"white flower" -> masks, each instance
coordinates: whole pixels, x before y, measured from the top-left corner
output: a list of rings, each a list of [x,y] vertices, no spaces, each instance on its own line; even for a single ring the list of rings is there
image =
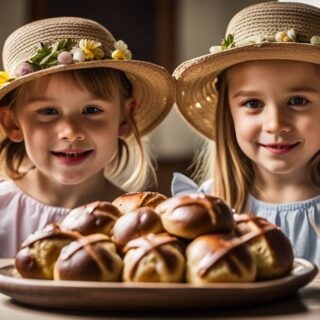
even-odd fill
[[[73,58],[74,61],[83,62],[84,62],[86,58],[85,54],[83,50],[77,47],[74,47],[71,51],[70,53],[72,54]]]
[[[311,44],[316,45],[320,45],[320,36],[313,36],[312,38],[311,36],[310,42]]]
[[[294,29],[291,29],[287,31],[287,34],[290,39],[294,42],[296,41],[296,35]]]
[[[127,45],[124,41],[120,40],[119,40],[114,43],[114,47],[115,49],[112,53],[112,58],[116,60],[130,60],[132,57],[131,51],[129,50]]]
[[[220,52],[222,50],[221,47],[222,46],[212,46],[211,48],[210,46],[209,52],[212,54]]]

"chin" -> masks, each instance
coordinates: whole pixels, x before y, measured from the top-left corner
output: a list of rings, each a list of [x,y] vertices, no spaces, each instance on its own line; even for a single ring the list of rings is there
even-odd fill
[[[74,176],[72,177],[64,177],[56,178],[56,179],[61,185],[70,186],[77,185],[82,183],[86,181],[87,179],[82,176],[80,178],[79,176],[75,177]]]
[[[294,173],[296,170],[296,168],[291,167],[287,165],[283,165],[285,166],[270,166],[268,167],[264,166],[264,169],[268,172],[275,175],[283,175],[294,174]]]

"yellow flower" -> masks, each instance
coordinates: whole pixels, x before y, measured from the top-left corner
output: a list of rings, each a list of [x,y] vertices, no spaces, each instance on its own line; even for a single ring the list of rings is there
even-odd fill
[[[294,30],[292,29],[289,30],[285,32],[285,31],[278,32],[275,36],[275,40],[278,42],[295,42],[296,38],[296,35]]]
[[[120,40],[114,43],[115,50],[112,53],[112,58],[115,60],[130,60],[132,57],[131,51],[129,50],[127,45],[124,41]]]
[[[101,59],[104,57],[104,52],[101,47],[102,44],[99,42],[94,40],[82,39],[81,39],[79,43],[79,47],[84,51],[86,58],[86,60]]]
[[[117,60],[126,60],[126,56],[125,56],[124,52],[123,52],[119,50],[114,50],[112,53],[112,59]]]
[[[0,87],[4,86],[5,84],[9,82],[10,78],[10,77],[7,71],[0,71]]]

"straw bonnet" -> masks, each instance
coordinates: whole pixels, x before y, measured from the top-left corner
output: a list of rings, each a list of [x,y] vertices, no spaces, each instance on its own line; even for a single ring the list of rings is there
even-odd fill
[[[180,112],[187,122],[196,130],[208,138],[214,140],[215,122],[215,111],[218,99],[218,94],[215,86],[218,74],[225,69],[233,65],[246,61],[268,59],[281,59],[301,61],[320,64],[320,9],[306,4],[295,3],[268,2],[250,6],[238,12],[230,21],[226,33],[226,37],[220,46],[210,47],[210,54],[198,57],[184,62],[176,68],[173,75],[176,79],[176,101]]]
[[[49,74],[69,70],[103,67],[116,69],[124,72],[132,85],[134,96],[137,100],[138,107],[134,115],[140,134],[146,134],[159,124],[169,112],[172,106],[174,98],[174,82],[171,76],[163,67],[143,61],[131,60],[131,53],[123,41],[116,41],[110,32],[97,22],[83,18],[73,17],[56,17],[37,21],[24,25],[12,33],[5,42],[3,50],[3,63],[5,71],[0,72],[0,100],[8,93],[22,84]]]

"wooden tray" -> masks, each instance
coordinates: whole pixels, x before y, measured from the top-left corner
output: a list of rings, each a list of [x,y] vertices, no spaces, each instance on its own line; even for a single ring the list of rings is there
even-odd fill
[[[249,283],[219,283],[204,285],[195,285],[184,283],[167,284],[159,283],[115,283],[76,281],[66,281],[38,280],[13,277],[13,266],[11,265],[0,268],[0,292],[21,303],[36,306],[51,308],[82,310],[86,309],[97,310],[144,310],[169,309],[173,310],[201,308],[220,309],[230,307],[250,306],[268,303],[283,297],[294,294],[301,288],[310,282],[317,275],[317,267],[312,263],[302,259],[295,259],[294,268],[290,275],[275,280]]]

